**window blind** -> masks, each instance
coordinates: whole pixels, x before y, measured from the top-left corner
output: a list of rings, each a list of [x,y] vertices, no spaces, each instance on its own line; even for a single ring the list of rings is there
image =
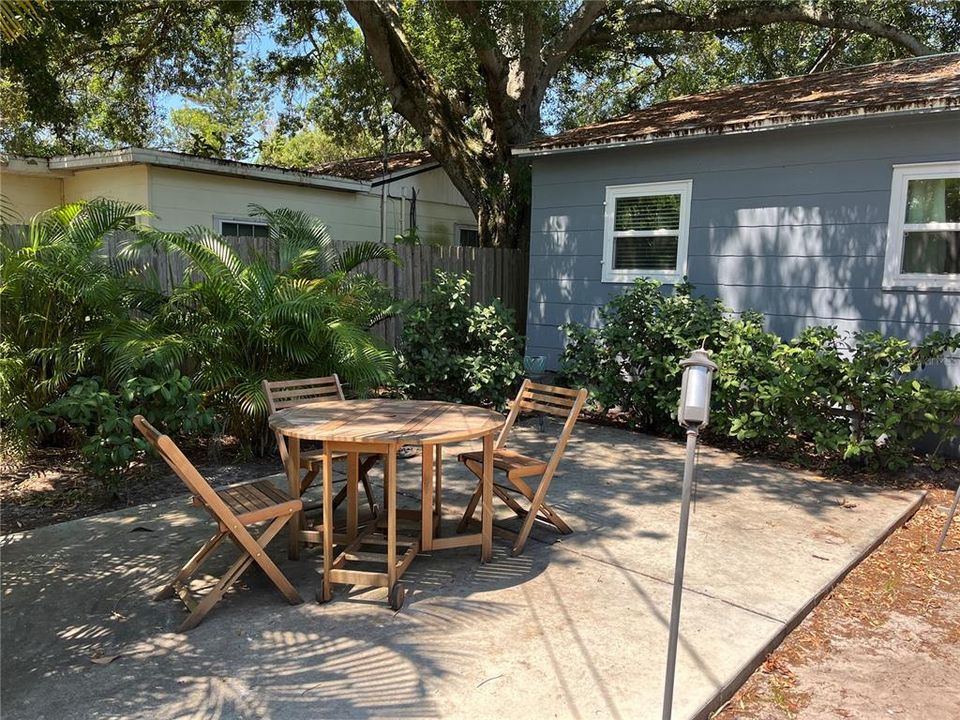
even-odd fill
[[[677,266],[678,236],[659,236],[636,237],[628,236],[614,238],[614,253],[613,264],[615,270],[675,270]]]
[[[616,232],[671,230],[678,230],[680,226],[681,198],[680,194],[670,194],[633,197],[621,197],[616,199],[614,230]]]

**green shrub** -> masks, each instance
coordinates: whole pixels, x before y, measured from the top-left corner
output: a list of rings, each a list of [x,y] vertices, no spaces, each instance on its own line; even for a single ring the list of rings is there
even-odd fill
[[[104,237],[115,230],[145,231],[135,219],[148,213],[140,206],[109,200],[93,200],[69,204],[37,214],[26,229],[25,244],[15,244],[8,238],[0,246],[0,414],[3,429],[5,454],[21,455],[37,438],[36,411],[61,394],[80,374],[107,374],[107,359],[98,338],[105,328],[129,315],[131,286],[129,279],[115,271],[103,254]]]
[[[203,408],[200,393],[193,389],[190,380],[175,370],[164,377],[135,377],[122,381],[116,391],[110,390],[99,377],[79,378],[63,396],[49,404],[43,411],[48,423],[65,422],[78,441],[85,466],[90,473],[101,481],[106,489],[114,491],[128,474],[132,463],[149,446],[132,424],[134,416],[140,413],[163,433],[173,436],[206,434],[213,426],[213,411]]]
[[[399,380],[401,392],[412,397],[503,407],[523,376],[522,341],[514,329],[513,313],[496,300],[488,304],[470,303],[470,275],[460,276],[437,271],[433,284],[423,299],[412,306],[405,315],[400,344]]]
[[[610,301],[601,311],[602,327],[565,326],[569,340],[561,361],[563,381],[589,386],[594,400],[604,410],[618,406],[642,429],[671,434],[678,432],[675,416],[680,384],[679,360],[701,344],[711,350],[719,367],[713,389],[710,436],[754,450],[821,464],[845,464],[866,467],[895,467],[909,464],[916,441],[931,433],[943,442],[957,436],[956,418],[960,417],[960,390],[939,390],[915,375],[918,370],[960,346],[960,335],[934,333],[918,345],[870,331],[844,335],[832,327],[812,327],[788,343],[763,330],[762,315],[748,311],[735,318],[717,301],[691,297],[689,286],[678,286],[673,295],[664,295],[656,282],[638,281],[630,290]]]
[[[722,305],[715,301],[690,296],[690,285],[679,285],[673,295],[664,295],[658,282],[638,279],[629,290],[613,298],[600,311],[601,328],[593,329],[575,325],[563,326],[570,339],[561,358],[560,381],[590,387],[594,400],[605,410],[617,407],[630,415],[640,428],[673,432],[670,421],[676,414],[680,378],[679,361],[706,339],[710,349],[724,322]]]
[[[784,436],[777,430],[767,436],[775,445],[800,444],[799,451],[833,462],[849,461],[868,466],[898,467],[909,464],[914,442],[930,432],[945,440],[956,432],[952,422],[960,416],[960,391],[938,389],[912,374],[958,345],[960,337],[935,333],[916,346],[898,338],[885,338],[878,332],[839,333],[834,327],[807,328],[795,339],[778,347],[773,357],[779,371],[778,377],[761,384],[757,407],[769,417],[778,416],[789,423],[793,434]]]
[[[356,394],[392,379],[393,353],[370,334],[369,328],[392,312],[392,299],[382,284],[358,269],[365,263],[396,260],[392,248],[372,243],[355,243],[338,253],[323,223],[303,213],[282,209],[272,211],[253,206],[254,215],[268,220],[270,230],[269,251],[246,260],[219,236],[204,228],[192,228],[188,235],[168,234],[159,239],[151,237],[127,249],[132,256],[144,245],[158,246],[187,260],[182,281],[173,290],[169,298],[146,319],[131,319],[106,339],[116,365],[131,375],[146,356],[170,369],[189,365],[195,387],[204,393],[206,402],[224,419],[224,431],[237,437],[244,446],[264,448],[272,436],[266,429],[267,405],[261,381],[337,374]]]

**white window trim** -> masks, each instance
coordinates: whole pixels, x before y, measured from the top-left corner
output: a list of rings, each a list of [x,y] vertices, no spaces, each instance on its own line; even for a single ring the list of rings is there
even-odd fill
[[[687,265],[690,207],[693,180],[607,186],[605,198],[602,269],[602,283],[628,283],[640,278],[654,279],[666,284],[676,284],[682,281],[687,272]],[[622,197],[656,196],[656,195],[677,194],[681,195],[680,218],[678,233],[677,270],[615,270],[613,266],[613,244],[616,199]]]
[[[893,169],[884,270],[883,289],[934,290],[960,290],[960,274],[901,273],[904,232],[914,229],[938,229],[949,230],[960,229],[960,223],[932,223],[914,226],[905,223],[905,216],[908,181],[912,179],[934,179],[960,177],[960,161],[942,162],[893,165]]]
[[[267,221],[256,218],[219,215],[213,215],[213,224],[214,232],[220,235],[223,235],[222,227],[224,223],[240,223],[260,226],[263,227],[270,227]]]

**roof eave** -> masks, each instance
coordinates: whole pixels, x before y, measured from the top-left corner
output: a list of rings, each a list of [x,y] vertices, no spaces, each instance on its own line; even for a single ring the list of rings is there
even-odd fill
[[[364,192],[370,188],[370,183],[357,180],[254,165],[235,161],[224,161],[144,148],[127,148],[83,155],[60,156],[49,159],[50,170],[70,171],[140,164],[211,174],[349,192]]]
[[[395,171],[386,175],[380,175],[368,180],[372,188],[376,188],[384,184],[388,184],[440,168],[440,163],[433,161],[426,164],[412,168],[407,168]]]
[[[696,130],[687,133],[657,137],[646,137],[621,141],[595,142],[585,144],[546,148],[534,148],[524,147],[514,148],[510,151],[514,156],[527,157],[537,157],[586,151],[640,146],[707,137],[721,137],[800,127],[816,126],[869,118],[878,118],[928,114],[955,111],[960,111],[960,104],[944,104],[934,106],[921,106],[891,111],[848,113],[819,118],[791,120],[784,122],[764,122],[754,125],[722,131],[708,129]]]

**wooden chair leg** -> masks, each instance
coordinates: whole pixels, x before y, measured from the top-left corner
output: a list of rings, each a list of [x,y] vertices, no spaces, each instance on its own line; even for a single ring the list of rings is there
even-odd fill
[[[373,468],[379,460],[379,456],[375,455],[370,455],[360,464],[360,481],[363,487],[371,514],[376,516],[376,503],[374,495],[372,491],[368,476],[369,470]]]
[[[561,534],[571,534],[573,531],[546,502],[541,502],[538,511],[543,517],[541,518],[554,525]],[[536,494],[530,486],[522,478],[507,478],[513,487],[530,502],[532,507]],[[543,477],[540,482],[543,483]]]
[[[512,555],[517,556],[522,553],[524,547],[534,522],[541,507],[548,487],[549,487],[550,478],[543,478],[531,502],[531,506],[527,513],[512,549]]]
[[[310,470],[306,474],[301,481],[301,488],[300,490],[302,496],[311,485],[319,473],[319,468],[312,466]]]
[[[271,523],[254,541],[264,550],[253,555],[246,551],[231,565],[218,582],[196,605],[178,629],[178,632],[185,632],[197,626],[252,563],[256,562],[291,604],[301,604],[302,599],[296,590],[266,553],[265,548],[270,542],[290,520],[291,515],[275,518]],[[244,527],[236,532],[248,532]]]
[[[482,483],[478,483],[476,490],[471,497],[466,509],[457,527],[457,533],[465,532],[474,516],[478,505],[480,501],[482,492]]]
[[[438,519],[442,517],[442,502],[443,460],[443,446],[438,444],[436,447],[435,470],[436,477],[435,480],[435,492],[434,496],[435,502],[435,506],[434,511]]]
[[[347,497],[348,491],[348,483],[342,486],[334,497],[332,503],[333,509],[336,510],[344,501]]]
[[[527,510],[521,506],[511,497],[507,491],[496,485],[494,485],[493,491],[515,514],[522,518],[526,516]]]
[[[182,633],[196,627],[223,596],[226,592],[248,567],[252,561],[252,557],[248,554],[244,554],[234,562],[220,579],[215,587],[208,592],[197,604],[177,630]]]
[[[300,595],[266,552],[265,549],[269,543],[289,521],[291,516],[277,517],[255,540],[264,550],[252,558],[260,567],[291,604],[299,604],[303,602]]]
[[[550,523],[557,527],[561,534],[572,534],[573,530],[565,523],[553,509],[553,508],[545,503],[541,504],[541,511],[547,516]]]
[[[154,595],[153,599],[157,601],[167,599],[174,596],[177,592],[177,588],[187,582],[200,567],[207,558],[219,545],[228,534],[224,531],[220,531],[215,534],[205,543],[200,548],[181,568],[173,579],[164,588]]]

